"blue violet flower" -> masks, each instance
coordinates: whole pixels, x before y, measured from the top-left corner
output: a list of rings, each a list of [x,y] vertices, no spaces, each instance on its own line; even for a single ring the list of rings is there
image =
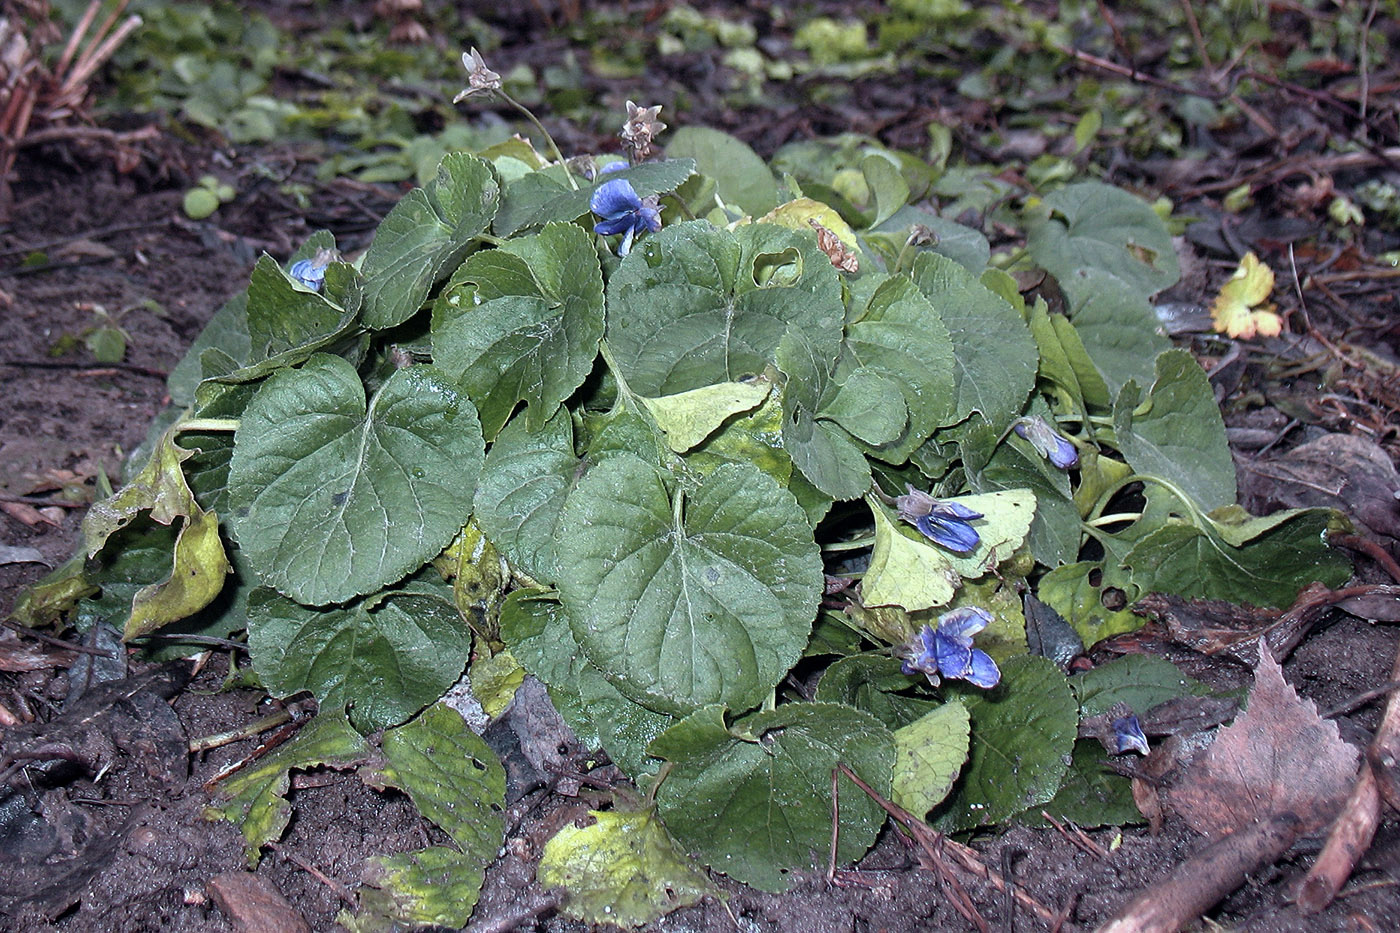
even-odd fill
[[[980,541],[979,533],[968,523],[983,518],[983,514],[955,502],[940,500],[909,485],[906,495],[896,497],[895,504],[900,518],[915,526],[922,534],[939,545],[957,553],[968,553],[975,549]]]
[[[907,675],[922,671],[932,685],[938,686],[941,677],[965,680],[977,687],[988,689],[999,684],[1000,672],[992,658],[984,652],[972,647],[973,636],[984,629],[993,619],[989,612],[976,606],[953,610],[940,616],[937,627],[925,623],[911,645],[906,647],[902,670]]]
[[[1047,459],[1057,468],[1066,470],[1075,468],[1079,463],[1078,451],[1074,444],[1055,431],[1042,416],[1018,418],[1013,427],[1017,435],[1028,441],[1041,456]]]
[[[1148,755],[1150,751],[1147,740],[1136,715],[1128,715],[1114,720],[1112,724],[1115,739],[1116,749],[1115,753],[1120,754],[1130,750],[1136,751],[1143,755]]]
[[[327,267],[329,263],[338,259],[338,253],[332,249],[320,248],[313,257],[300,260],[292,264],[288,271],[288,275],[295,281],[311,291],[319,292],[323,285]]]
[[[590,201],[590,210],[602,219],[594,227],[595,233],[605,236],[624,234],[617,251],[618,255],[624,257],[629,254],[635,235],[645,231],[656,232],[662,229],[657,197],[640,198],[629,181],[625,179],[614,179],[601,185],[594,191]]]

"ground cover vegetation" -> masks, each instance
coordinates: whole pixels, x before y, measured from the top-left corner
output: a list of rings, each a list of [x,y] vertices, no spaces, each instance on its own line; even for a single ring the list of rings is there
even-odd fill
[[[112,79],[100,107],[168,113],[170,129],[242,146],[301,146],[286,172],[257,157],[238,175],[191,175],[178,207],[194,223],[237,209],[249,183],[306,209],[335,186],[402,182],[401,194],[371,230],[316,230],[279,256],[264,253],[168,374],[168,401],[108,494],[86,510],[76,555],[19,597],[11,615],[27,629],[113,630],[147,664],[194,645],[235,645],[229,679],[288,701],[309,694],[319,712],[273,752],[218,780],[204,815],[239,826],[251,867],[288,832],[291,772],[356,768],[367,786],[400,789],[434,829],[425,845],[381,857],[337,921],[351,930],[467,924],[507,834],[519,776],[480,732],[544,688],[578,750],[550,780],[604,786],[588,826],[564,826],[543,842],[537,875],[561,918],[638,926],[722,892],[712,873],[781,895],[826,859],[832,883],[872,847],[892,815],[968,923],[984,922],[957,880],[979,857],[956,841],[1030,822],[1114,830],[1175,814],[1240,864],[1233,874],[1190,861],[1150,896],[1118,906],[1114,929],[1174,929],[1340,813],[1355,815],[1362,784],[1389,800],[1384,753],[1400,734],[1400,714],[1388,703],[1367,759],[1283,681],[1277,663],[1327,611],[1393,620],[1391,588],[1355,577],[1354,550],[1394,568],[1378,539],[1392,525],[1346,496],[1252,495],[1232,454],[1222,378],[1243,384],[1244,357],[1299,355],[1244,342],[1307,336],[1348,366],[1356,353],[1317,332],[1303,303],[1279,313],[1283,256],[1240,247],[1306,239],[1284,221],[1315,224],[1358,282],[1381,281],[1396,261],[1395,110],[1372,96],[1395,36],[1370,8],[1198,8],[992,7],[909,1],[867,10],[615,6],[523,10],[554,44],[511,57],[512,20],[441,7],[416,14],[429,41],[401,46],[328,6],[250,16],[220,5],[136,4],[145,25],[111,51]],[[1278,186],[1279,163],[1199,169],[1225,134],[1252,134],[1297,148],[1255,100],[1268,89],[1326,105],[1307,190]],[[1382,355],[1349,375],[1343,415],[1389,444],[1395,423]],[[1254,670],[1253,685],[1197,679],[1143,644],[1147,633],[1207,655],[1233,653]],[[96,359],[121,363],[132,340],[125,314],[100,311],[80,339]],[[1298,901],[1322,910],[1354,864],[1325,852]],[[1022,910],[1055,927],[1061,910],[981,866]],[[1230,258],[1183,302],[1182,271],[1210,249]],[[1261,381],[1269,403],[1315,425],[1328,419]],[[1316,167],[1377,169],[1340,187]],[[316,41],[287,42],[288,30],[316,19]],[[1263,197],[1292,200],[1290,218],[1259,210]],[[1205,752],[1190,737],[1230,721]],[[944,89],[914,104],[899,84]]]

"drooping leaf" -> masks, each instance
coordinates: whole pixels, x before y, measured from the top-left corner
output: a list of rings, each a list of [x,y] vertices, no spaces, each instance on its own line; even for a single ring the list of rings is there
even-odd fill
[[[304,606],[263,587],[249,595],[249,645],[254,668],[271,693],[283,697],[305,690],[312,692],[324,709],[349,708],[352,721],[364,731],[402,723],[439,697],[460,678],[470,654],[470,631],[450,602],[425,596],[388,593],[340,606],[317,609]]]
[[[238,540],[262,581],[308,605],[340,602],[378,589],[405,576],[442,550],[468,517],[485,446],[474,408],[460,390],[432,366],[412,366],[395,372],[366,405],[362,382],[352,366],[340,358],[320,355],[298,370],[280,372],[267,380],[243,416],[230,469],[229,485]]]
[[[726,728],[721,707],[703,707],[653,741],[651,751],[674,765],[657,796],[659,812],[680,844],[714,869],[761,890],[784,891],[794,882],[793,872],[813,868],[813,854],[827,852],[831,837],[831,774],[838,761],[848,765],[881,794],[887,794],[894,757],[893,738],[875,717],[847,707],[822,703],[793,703],[747,717]],[[837,859],[845,862],[859,858],[874,840],[884,813],[866,796],[843,779]]]
[[[489,163],[462,151],[445,155],[432,182],[405,195],[380,225],[361,265],[365,283],[364,324],[377,330],[401,324],[418,311],[435,281],[463,257],[473,240],[490,226],[500,203],[500,186]]]
[[[840,283],[828,257],[817,248],[815,237],[769,224],[749,224],[729,233],[697,221],[669,226],[632,251],[608,281],[607,339],[623,377],[634,392],[647,397],[658,397],[760,374],[773,362],[779,342],[790,325],[799,329],[834,359],[844,316]]]
[[[153,521],[166,525],[181,521],[170,556],[169,572],[163,579],[150,583],[133,594],[124,628],[124,639],[140,637],[193,614],[208,605],[222,589],[230,567],[219,532],[218,516],[201,508],[185,479],[182,464],[194,454],[175,444],[175,429],[170,429],[160,438],[147,465],[135,479],[110,498],[93,504],[83,522],[87,557],[97,555],[114,532],[145,512]]]
[[[766,399],[771,389],[771,383],[762,377],[743,382],[725,382],[659,398],[642,398],[643,403],[666,435],[671,449],[679,453],[685,453],[701,443],[733,415],[754,409]]]
[[[936,253],[924,252],[918,256],[911,276],[947,327],[953,346],[956,405],[948,423],[961,421],[975,410],[1000,430],[1019,414],[1034,384],[1039,353],[1023,319],[1006,301],[989,290],[962,266]]]
[[[519,403],[525,401],[529,428],[537,431],[591,372],[603,329],[603,281],[597,255],[588,233],[573,223],[550,223],[537,235],[510,240],[498,249],[473,255],[453,278],[454,286],[444,290],[439,303],[462,299],[453,312],[433,315],[433,358],[450,377],[461,381],[478,409],[486,438],[494,438]]]
[[[556,578],[555,529],[566,496],[573,483],[579,466],[574,450],[570,413],[561,409],[538,430],[531,430],[523,419],[513,419],[497,437],[487,455],[476,497],[476,518],[487,535],[514,566],[539,582],[551,582]]]
[[[776,363],[787,379],[782,398],[783,415],[782,442],[793,463],[818,490],[835,499],[852,499],[862,494],[871,486],[870,464],[849,432],[830,419],[821,417],[823,403],[833,399],[838,389],[831,377],[832,360],[824,358],[804,333],[794,330],[784,335],[777,348]]]
[[[1163,477],[1188,495],[1201,510],[1207,511],[1236,502],[1235,471],[1225,434],[1223,420],[1206,375],[1186,350],[1171,350],[1156,359],[1156,378],[1145,398],[1137,383],[1130,383],[1121,390],[1114,404],[1115,443],[1137,474]]]
[[[591,661],[626,695],[658,711],[683,714],[714,701],[740,710],[754,707],[795,662],[807,640],[822,587],[820,562],[809,524],[791,494],[750,464],[725,464],[702,478],[694,489],[669,490],[656,469],[633,456],[619,455],[594,466],[570,493],[559,526],[560,591],[578,641]]]
[[[921,819],[947,796],[968,757],[970,726],[969,713],[962,704],[954,701],[942,704],[911,723],[894,731],[895,755],[892,784],[892,801]]]
[[[1351,574],[1351,562],[1345,554],[1328,546],[1325,536],[1336,515],[1329,510],[1287,510],[1262,518],[1252,518],[1236,506],[1216,511],[1204,527],[1184,523],[1170,524],[1155,531],[1138,541],[1123,559],[1141,592],[1162,591],[1188,598],[1211,598],[1279,607],[1290,606],[1304,582],[1320,581],[1329,586],[1341,586]],[[1232,536],[1241,543],[1231,543]]]
[[[757,217],[772,209],[777,204],[777,186],[771,169],[746,143],[722,131],[699,125],[690,125],[678,128],[670,137],[666,145],[667,154],[673,158],[693,158],[698,172],[716,181],[718,197],[726,204],[734,206],[747,215]]]
[[[1116,276],[1095,268],[1081,268],[1059,282],[1070,301],[1071,319],[1077,334],[1110,390],[1116,394],[1127,382],[1136,380],[1142,386],[1152,381],[1155,358],[1172,347],[1146,297]]]
[[[546,843],[536,874],[541,886],[563,888],[567,895],[561,907],[563,914],[586,923],[635,927],[654,922],[675,909],[697,903],[713,889],[705,873],[680,851],[653,810],[629,811],[589,811],[595,823],[583,828],[567,823]]]
[[[1061,281],[1082,268],[1097,268],[1115,275],[1145,297],[1173,285],[1180,275],[1176,254],[1165,224],[1146,202],[1119,188],[1099,182],[1083,182],[1069,185],[1045,197],[1043,206],[1027,218],[1028,236],[1027,247],[1035,261]]]
[[[479,736],[469,730],[458,713],[440,702],[406,725],[385,732],[382,744],[384,760],[361,770],[360,778],[380,791],[391,786],[407,793],[423,816],[445,831],[457,848],[438,846],[371,860],[368,877],[375,890],[362,892],[360,913],[346,925],[354,931],[402,929],[406,926],[436,925],[458,927],[467,924],[476,903],[487,867],[495,860],[504,836],[505,773],[495,754]]]
[[[1059,789],[1065,774],[1077,732],[1078,708],[1063,674],[1048,659],[1029,657],[1014,658],[1001,665],[1001,684],[990,693],[968,688],[959,694],[971,718],[970,758],[950,798],[936,811],[935,828],[950,832],[1000,823],[1016,813],[1051,799]]]
[[[343,715],[333,711],[324,710],[299,730],[295,737],[221,781],[216,802],[205,808],[203,815],[208,820],[225,819],[238,824],[247,842],[246,855],[250,867],[255,867],[261,858],[261,847],[280,838],[290,819],[292,806],[284,796],[290,787],[290,770],[327,766],[343,769],[355,767],[370,755],[369,744],[350,725]]]

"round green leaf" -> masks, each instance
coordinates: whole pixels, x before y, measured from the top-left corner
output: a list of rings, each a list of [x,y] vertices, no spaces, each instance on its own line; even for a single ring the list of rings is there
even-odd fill
[[[770,224],[749,224],[732,233],[697,222],[670,225],[632,251],[608,281],[607,337],[621,374],[635,393],[655,398],[762,373],[771,362],[784,332],[793,324],[834,359],[844,317],[840,280],[813,236]]]
[[[1077,731],[1079,709],[1065,677],[1052,662],[1044,658],[1024,656],[1002,663],[1000,685],[987,693],[969,688],[961,697],[970,715],[972,736],[969,760],[957,788],[933,822],[936,829],[951,832],[998,824],[1016,813],[1051,799],[1057,792],[1066,773]]]
[[[250,593],[248,605],[249,646],[255,671],[272,694],[286,696],[305,690],[311,692],[323,707],[348,708],[355,726],[365,732],[404,722],[446,692],[461,675],[469,656],[470,634],[452,604],[431,597],[397,594],[345,606],[318,609],[303,606],[264,587]]]
[[[485,533],[513,566],[540,582],[553,581],[557,574],[555,555],[555,528],[566,495],[577,473],[578,461],[574,453],[571,419],[568,410],[560,410],[537,431],[532,431],[521,417],[510,422],[497,438],[487,455],[476,499],[476,519]]]
[[[339,602],[382,588],[421,566],[447,545],[468,516],[485,449],[476,412],[459,388],[431,366],[413,366],[395,372],[367,405],[361,380],[348,361],[320,354],[298,370],[287,370],[271,376],[244,412],[230,468],[229,489],[238,540],[260,580],[308,606]]]
[[[727,730],[719,707],[701,709],[653,741],[650,751],[674,764],[657,797],[659,809],[676,840],[716,870],[765,891],[785,891],[793,881],[792,872],[812,869],[815,854],[824,859],[831,841],[832,771],[838,762],[847,764],[881,794],[887,796],[894,757],[893,736],[875,717],[849,707],[825,703],[794,703],[747,717]],[[843,862],[859,858],[873,842],[884,819],[883,810],[847,780],[840,781],[840,827],[837,856]]]
[[[658,711],[682,715],[706,704],[721,703],[738,710],[757,706],[797,659],[808,638],[823,584],[819,553],[804,514],[790,493],[750,464],[724,464],[700,479],[695,489],[671,493],[654,467],[624,453],[593,467],[569,496],[559,523],[559,588],[575,634],[588,657],[625,695]]]
[[[1117,276],[1145,297],[1173,285],[1181,276],[1177,257],[1166,225],[1148,204],[1123,189],[1095,181],[1072,184],[1047,196],[1040,214],[1029,219],[1027,248],[1037,262],[1062,282],[1080,268],[1098,268]]]

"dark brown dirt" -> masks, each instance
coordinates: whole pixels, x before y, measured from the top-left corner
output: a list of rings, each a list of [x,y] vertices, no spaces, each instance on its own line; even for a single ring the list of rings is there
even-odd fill
[[[182,170],[157,181],[118,176],[103,162],[57,166],[41,151],[22,159],[13,216],[0,238],[0,491],[30,493],[25,475],[67,469],[90,488],[99,469],[113,477],[166,401],[163,379],[214,309],[243,284],[260,249],[283,257],[311,228],[329,222],[354,239],[351,218],[384,213],[394,194],[354,188],[323,189],[313,223],[296,214],[270,189],[247,188],[234,208],[203,222],[188,222],[179,210],[182,176],[208,167],[225,174],[243,172],[253,158],[290,159],[289,153],[246,153],[212,162],[207,152],[180,151]],[[237,929],[206,891],[212,877],[246,867],[242,836],[228,823],[204,821],[205,781],[255,748],[246,740],[186,760],[138,746],[113,751],[104,770],[19,796],[22,803],[66,831],[36,864],[0,863],[0,931],[223,931]],[[343,904],[337,888],[355,890],[366,858],[420,847],[433,831],[402,795],[374,792],[348,771],[301,775],[292,790],[295,815],[277,850],[265,852],[256,872],[282,893],[313,930],[330,930]],[[932,874],[920,868],[901,835],[889,830],[872,853],[836,887],[814,872],[786,896],[765,895],[721,881],[728,903],[713,900],[670,916],[655,929],[698,931],[967,930]],[[1201,839],[1170,818],[1160,836],[1139,827],[1088,833],[1112,854],[1106,860],[1087,853],[1052,829],[1019,827],[975,841],[989,866],[1009,869],[1028,890],[1053,908],[1072,903],[1070,922],[1091,929],[1201,846]],[[1263,932],[1400,929],[1400,831],[1388,826],[1344,896],[1320,916],[1304,917],[1290,904],[1291,891],[1317,848],[1310,839],[1229,898],[1212,916],[1226,928]],[[512,807],[507,846],[489,874],[471,929],[581,931],[587,927],[554,914],[534,879],[533,861],[554,827],[580,813],[579,801],[539,791]],[[1288,663],[1289,681],[1325,710],[1385,682],[1397,647],[1394,629],[1345,618],[1311,633]],[[268,710],[259,692],[223,688],[228,658],[216,656],[173,701],[175,734],[189,740],[243,726]],[[55,358],[49,352],[66,335],[79,335],[93,323],[92,303],[115,313],[149,299],[159,303],[161,314],[140,308],[121,318],[132,342],[123,367],[99,365],[83,349]],[[61,668],[0,674],[0,706],[45,722],[59,715],[70,674]],[[57,564],[77,546],[82,509],[70,509],[32,525],[13,514],[0,512],[0,544],[33,547]],[[8,609],[20,588],[43,575],[42,565],[0,565],[0,608]],[[1364,743],[1378,718],[1378,700],[1340,717],[1344,737]],[[1013,929],[1004,901],[988,887],[972,887],[971,894],[993,929]],[[1240,672],[1219,661],[1197,664],[1191,673],[1209,680],[1241,682]],[[41,246],[52,266],[22,269],[23,258]],[[1035,921],[1017,911],[1017,928],[1036,929]]]

